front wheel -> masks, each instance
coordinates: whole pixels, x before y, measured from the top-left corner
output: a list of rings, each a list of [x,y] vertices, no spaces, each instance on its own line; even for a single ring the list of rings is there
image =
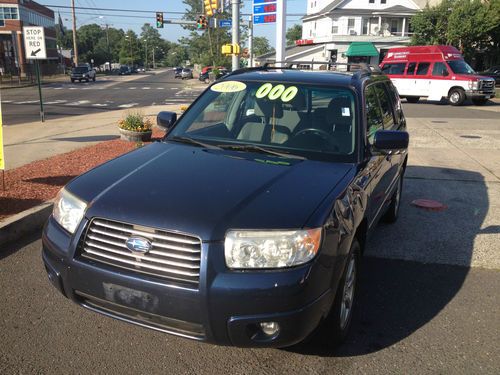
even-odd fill
[[[473,98],[472,101],[474,105],[479,106],[485,105],[488,101],[488,99],[486,98]]]
[[[407,102],[412,103],[418,103],[420,97],[416,96],[408,96],[410,97],[406,97]]]
[[[93,80],[94,83],[96,80],[96,76],[94,76],[92,80]]]
[[[458,106],[462,105],[466,98],[466,96],[464,90],[460,88],[454,88],[450,90],[448,98],[449,103],[454,106]]]
[[[355,304],[356,290],[359,268],[360,246],[358,240],[354,237],[344,270],[342,277],[339,283],[334,303],[325,323],[327,328],[326,330],[331,337],[329,341],[333,346],[339,346],[346,338],[352,321],[353,309]]]

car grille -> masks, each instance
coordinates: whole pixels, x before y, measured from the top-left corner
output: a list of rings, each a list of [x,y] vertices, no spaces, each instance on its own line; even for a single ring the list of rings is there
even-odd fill
[[[494,80],[490,80],[486,81],[487,80],[482,80],[482,82],[481,87],[483,92],[490,93],[494,91],[495,82]]]
[[[187,284],[191,287],[198,286],[199,280],[201,249],[201,240],[195,236],[159,230],[152,228],[95,218],[92,221],[82,238],[79,245],[79,253],[81,258],[105,264],[135,272],[146,274],[179,282],[183,284]],[[150,250],[143,254],[130,251],[126,245],[126,241],[132,236],[137,236],[149,240],[152,246]]]

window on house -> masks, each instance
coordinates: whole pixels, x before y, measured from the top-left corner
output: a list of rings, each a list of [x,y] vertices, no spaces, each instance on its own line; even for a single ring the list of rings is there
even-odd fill
[[[386,4],[386,0],[381,0],[381,4]]]
[[[370,4],[374,4],[375,1],[373,0],[369,0],[369,1]]]
[[[368,27],[369,19],[365,19],[367,18],[363,19],[363,25],[362,34],[364,35],[368,35]]]
[[[399,23],[397,19],[392,19],[391,22],[391,33],[396,33],[398,30],[398,23]]]
[[[355,24],[355,19],[353,18],[349,18],[348,21],[348,28],[354,28]]]
[[[332,22],[332,34],[338,34],[338,23],[337,19],[333,19]]]

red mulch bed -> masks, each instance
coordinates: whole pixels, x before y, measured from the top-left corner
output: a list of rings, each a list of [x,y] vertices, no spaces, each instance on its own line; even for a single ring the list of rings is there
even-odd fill
[[[138,147],[135,143],[115,139],[90,146],[35,162],[13,169],[5,171],[5,191],[2,190],[0,170],[0,221],[7,217],[38,205],[55,197],[58,191],[73,178],[87,171],[92,168]],[[154,128],[153,133],[153,140],[162,137],[164,133]]]

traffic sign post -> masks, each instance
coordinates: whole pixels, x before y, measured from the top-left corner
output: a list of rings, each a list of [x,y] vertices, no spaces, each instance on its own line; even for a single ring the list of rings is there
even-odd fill
[[[41,85],[40,68],[38,60],[47,58],[45,40],[44,31],[43,27],[31,27],[23,27],[23,31],[25,51],[27,60],[35,60],[35,69],[37,78],[39,94],[40,108],[40,118],[43,123],[45,121]]]

